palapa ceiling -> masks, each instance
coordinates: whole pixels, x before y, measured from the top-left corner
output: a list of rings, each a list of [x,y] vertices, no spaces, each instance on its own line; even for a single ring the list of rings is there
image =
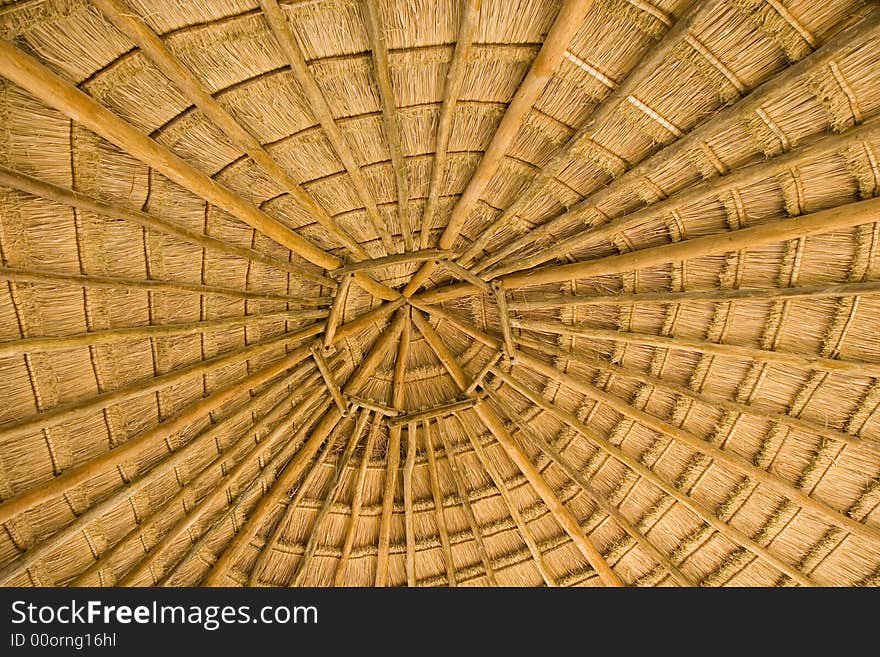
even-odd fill
[[[880,581],[880,131],[880,7],[860,0],[90,0],[0,0],[0,524],[0,583],[7,585],[758,585],[877,585]]]

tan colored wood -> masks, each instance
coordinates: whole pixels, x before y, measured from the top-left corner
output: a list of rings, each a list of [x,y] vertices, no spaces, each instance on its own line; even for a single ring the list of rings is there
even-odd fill
[[[485,281],[469,270],[452,260],[448,259],[442,259],[436,264],[452,273],[455,277],[466,282],[470,283],[479,289],[482,293],[490,296],[494,294],[494,291],[490,284]]]
[[[413,480],[417,448],[417,423],[412,422],[407,425],[407,449],[403,475],[403,487],[405,514],[405,534],[406,548],[405,567],[408,587],[415,587],[417,583],[417,575],[415,567],[415,540],[413,497]]]
[[[504,353],[503,350],[497,350],[475,376],[464,390],[464,395],[469,396],[476,391],[477,388],[483,385],[483,381],[491,369],[498,361]]]
[[[761,108],[762,105],[812,70],[817,70],[840,56],[843,51],[871,34],[880,23],[880,12],[874,11],[858,23],[836,35],[819,49],[795,63],[755,88],[744,99],[717,113],[710,120],[702,122],[682,138],[650,157],[646,158],[638,165],[557,217],[511,243],[512,250],[506,248],[495,251],[491,259],[486,259],[474,269],[479,272],[517,250],[527,245],[542,234],[549,234],[589,208],[598,207],[625,186],[635,184],[644,177],[663,168],[665,164],[681,157],[720,130],[742,120]]]
[[[326,354],[333,351],[333,344],[336,330],[343,318],[344,309],[349,293],[350,287],[355,275],[351,274],[342,278],[335,292],[327,320],[327,324],[323,339],[323,348]]]
[[[424,442],[428,465],[429,476],[434,504],[435,520],[437,526],[446,573],[447,584],[451,587],[457,586],[456,567],[453,558],[444,510],[443,495],[440,488],[435,455],[430,421],[426,420],[422,424],[422,434]]]
[[[0,279],[14,282],[56,285],[72,285],[88,288],[123,289],[127,288],[176,293],[182,292],[209,295],[219,295],[237,298],[276,301],[284,301],[300,305],[327,305],[330,301],[325,297],[307,299],[290,295],[205,285],[183,282],[153,279],[143,280],[103,276],[44,272],[8,267],[0,267]]]
[[[415,262],[419,262],[447,256],[450,252],[439,249],[423,249],[423,250],[400,253],[396,253],[381,257],[348,264],[330,272],[331,276],[338,277],[354,272],[378,269]]]
[[[277,163],[254,136],[241,126],[231,114],[222,107],[192,72],[177,59],[165,45],[160,37],[122,0],[94,0],[93,4],[124,34],[136,42],[140,49],[206,117],[222,130],[232,143],[243,151],[290,194],[303,209],[325,230],[359,258],[370,257],[365,249],[350,235]]]
[[[478,437],[474,433],[472,427],[467,423],[465,423],[457,412],[455,416],[462,427],[480,462],[488,474],[503,500],[509,514],[513,520],[521,537],[529,550],[537,570],[548,587],[556,587],[556,582],[544,560],[542,551],[526,522],[517,508],[516,503],[504,479],[499,472],[493,460],[489,458]]]
[[[555,463],[560,467],[570,479],[576,483],[587,496],[619,526],[646,552],[681,586],[690,587],[695,585],[679,568],[627,519],[625,515],[594,487],[590,485],[588,481],[574,465],[558,450],[534,432],[529,430],[516,413],[511,413],[511,409],[503,404],[497,393],[490,387],[489,394],[505,411],[513,422],[518,425],[520,429],[529,433],[529,439],[535,444]]]
[[[491,586],[497,586],[498,584],[492,564],[492,559],[488,552],[475,514],[469,499],[467,487],[460,469],[456,455],[447,436],[438,424],[437,431],[441,440],[458,494],[458,498],[462,509],[467,518],[470,529],[484,568],[487,583]]]
[[[548,322],[532,320],[514,320],[514,325],[527,330],[553,334],[586,337],[602,340],[619,341],[677,350],[717,355],[723,357],[794,366],[802,369],[844,373],[856,376],[880,376],[880,363],[839,359],[721,343],[668,336],[621,331],[595,329],[584,326],[570,326],[555,322]]]
[[[37,352],[48,352],[83,348],[120,343],[135,340],[146,340],[158,337],[178,337],[257,326],[268,322],[312,320],[326,316],[325,311],[314,311],[283,311],[239,317],[203,321],[129,327],[101,330],[56,337],[34,337],[4,342],[0,342],[0,358]]]
[[[507,305],[507,301],[505,291],[502,285],[499,281],[494,281],[493,284],[494,297],[498,308],[499,320],[504,346],[504,350],[507,358],[512,361],[515,357],[515,349],[511,323],[510,312]]]
[[[462,85],[466,71],[475,28],[478,20],[482,0],[464,0],[461,4],[462,17],[456,39],[454,52],[446,74],[437,132],[435,149],[428,194],[423,212],[420,234],[420,246],[423,250],[430,245],[430,232],[446,169],[447,155],[455,111],[461,93]]]
[[[636,88],[656,71],[676,48],[695,23],[712,13],[724,0],[690,0],[682,6],[677,8],[683,14],[664,35],[660,42],[648,49],[624,80],[612,90],[592,112],[587,120],[530,182],[528,186],[491,226],[486,229],[461,257],[462,264],[470,263],[488,244],[497,231],[538,197],[547,184],[551,182],[570,159],[574,150],[583,142],[592,138]]]
[[[784,561],[741,531],[719,519],[713,512],[662,478],[646,465],[606,440],[579,420],[574,415],[560,409],[554,404],[548,402],[508,375],[499,372],[498,376],[512,387],[545,410],[556,416],[613,457],[652,483],[687,508],[722,535],[764,559],[801,584],[807,586],[815,586],[815,583],[793,566]],[[561,377],[569,385],[570,377]],[[526,366],[533,366],[530,360]],[[555,377],[561,376],[557,370]],[[527,358],[523,356],[524,363]]]
[[[55,185],[0,165],[0,184],[46,199],[67,205],[74,208],[91,212],[110,219],[121,218],[146,228],[166,234],[217,253],[223,253],[280,269],[332,288],[336,286],[336,281],[317,272],[264,254],[253,249],[242,247],[220,239],[188,230],[174,223],[148,213],[133,210],[97,199],[77,191]]]
[[[259,0],[260,6],[273,34],[289,64],[296,79],[309,102],[310,108],[318,120],[333,148],[348,173],[361,201],[366,209],[370,221],[388,253],[396,251],[393,239],[389,231],[385,228],[382,216],[366,184],[361,169],[337,124],[326,98],[314,78],[303,55],[299,44],[283,11],[276,0]]]
[[[472,408],[480,401],[480,396],[475,396],[470,398],[443,404],[439,406],[417,411],[414,411],[388,419],[388,423],[390,427],[397,427],[407,424],[429,420],[448,416],[454,413]]]
[[[359,467],[352,502],[351,511],[348,519],[343,547],[337,566],[334,578],[334,585],[339,587],[344,585],[349,561],[354,545],[355,533],[363,503],[364,488],[367,469],[380,432],[381,423],[377,416],[371,425],[363,457]]]
[[[508,305],[511,310],[526,311],[588,305],[631,305],[698,303],[718,303],[730,301],[764,301],[835,298],[870,295],[880,293],[880,281],[867,281],[856,283],[824,284],[777,288],[743,288],[688,290],[681,292],[658,292],[626,293],[602,295],[556,295],[528,301],[510,302]]]
[[[383,122],[396,184],[399,218],[405,251],[411,251],[415,249],[409,209],[409,186],[407,166],[400,141],[396,104],[391,81],[384,21],[380,7],[376,0],[365,0],[364,7],[374,66],[374,74],[378,87],[382,108]]]
[[[302,586],[308,571],[308,565],[318,547],[319,531],[327,517],[333,504],[336,500],[345,472],[370,418],[370,411],[362,410],[359,416],[343,454],[337,460],[335,467],[335,472],[330,484],[330,487],[309,532],[309,536],[302,556],[290,580],[290,586]]]
[[[386,405],[361,397],[354,395],[346,395],[347,401],[354,406],[372,411],[378,415],[393,417],[399,415],[399,411]]]
[[[438,246],[443,249],[451,249],[467,218],[496,171],[530,111],[561,61],[568,45],[593,4],[593,0],[565,0],[560,8],[555,20],[528,72],[513,97],[475,171],[471,176],[467,186],[455,205],[449,220],[440,237]],[[437,266],[431,261],[415,274],[403,291],[404,297],[412,296],[427,279]]]
[[[330,366],[324,358],[322,351],[316,345],[312,345],[310,349],[313,358],[323,379],[325,385],[338,409],[344,418],[347,414],[348,410],[347,404],[341,393],[340,389],[333,376]]]
[[[342,417],[340,412],[334,407],[325,414],[306,442],[284,469],[270,489],[261,499],[245,524],[234,537],[215,563],[203,583],[210,586],[222,585],[227,571],[234,563],[240,551],[246,546],[254,532],[258,530],[262,523],[274,509],[278,502],[299,479],[330,433]],[[352,394],[359,392],[402,330],[402,316],[398,315],[397,319],[376,339],[369,352],[350,376],[343,388],[345,392]]]
[[[606,586],[624,586],[623,582],[607,563],[602,555],[582,529],[577,519],[559,499],[553,489],[547,482],[519,445],[515,441],[503,424],[487,404],[481,404],[474,408],[476,413],[502,446],[509,457],[526,478],[544,502],[553,516],[596,572]]]
[[[386,459],[386,470],[382,501],[382,513],[380,519],[375,585],[382,587],[387,586],[391,524],[400,458],[401,430],[399,426],[390,426],[388,447]],[[405,399],[405,375],[409,354],[411,337],[410,332],[410,310],[407,306],[399,311],[397,319],[400,323],[400,336],[393,374],[392,387],[392,405],[395,409],[402,410]]]

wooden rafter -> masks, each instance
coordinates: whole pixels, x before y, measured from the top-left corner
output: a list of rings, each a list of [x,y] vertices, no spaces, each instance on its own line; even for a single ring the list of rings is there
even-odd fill
[[[397,189],[398,213],[405,250],[410,252],[415,249],[409,210],[409,186],[407,166],[400,141],[396,104],[392,87],[385,34],[384,20],[379,6],[376,0],[366,0],[365,5],[368,33],[372,52],[374,73],[382,105],[383,122]]]
[[[482,0],[462,0],[462,17],[457,36],[453,56],[446,74],[443,97],[438,124],[434,158],[427,200],[424,207],[420,235],[420,246],[423,250],[429,246],[431,225],[440,195],[442,182],[446,167],[447,153],[456,108],[467,68],[468,58]]]
[[[311,345],[310,350],[311,354],[317,366],[326,387],[333,400],[343,417],[347,416],[348,406],[346,401],[343,397],[339,386],[334,377],[330,366],[325,359],[321,349],[315,345]]]
[[[326,231],[359,258],[370,257],[365,249],[332,218],[320,204],[316,202],[266,150],[255,137],[239,124],[237,120],[218,102],[191,71],[179,61],[165,45],[160,37],[122,0],[93,0],[93,4],[123,33],[135,41],[140,49],[206,117],[219,127],[232,143],[243,151],[290,194],[302,208],[306,210]]]
[[[417,448],[417,422],[407,424],[407,449],[403,475],[404,510],[405,516],[405,539],[406,545],[405,568],[407,580],[407,586],[414,587],[417,583],[417,575],[415,565],[415,540],[413,497],[413,480]]]
[[[425,420],[422,424],[422,433],[428,465],[429,478],[434,505],[435,519],[443,557],[446,573],[447,584],[453,587],[457,585],[455,562],[452,553],[445,515],[444,506],[444,497],[440,488],[430,420]]]
[[[254,532],[258,530],[262,523],[288,491],[299,479],[330,433],[342,417],[338,409],[333,408],[325,414],[302,447],[286,466],[270,489],[261,499],[243,527],[237,533],[215,563],[204,582],[208,585],[220,585],[224,580],[226,571],[231,567],[240,552],[247,544]],[[350,376],[344,387],[345,392],[356,394],[366,383],[369,377],[403,329],[403,316],[399,315],[375,341],[369,352]]]
[[[390,232],[385,228],[383,219],[374,199],[368,188],[361,169],[334,118],[330,107],[308,66],[299,44],[283,11],[276,0],[260,0],[260,6],[274,36],[287,60],[296,79],[307,98],[311,109],[324,131],[334,150],[348,173],[376,233],[380,238],[387,252],[392,253],[396,250]]]
[[[424,249],[422,250],[393,254],[346,265],[330,272],[331,276],[337,277],[346,275],[353,272],[384,268],[399,265],[445,257],[450,255],[448,251],[437,249]]]
[[[478,396],[473,396],[469,398],[450,402],[426,409],[412,411],[389,419],[388,423],[390,427],[398,427],[406,424],[425,421],[433,419],[445,417],[457,412],[473,408],[480,400]]]
[[[452,247],[471,211],[494,175],[527,116],[564,56],[567,47],[592,5],[593,0],[566,0],[560,8],[555,20],[530,68],[510,102],[493,136],[467,186],[454,207],[449,220],[439,240],[439,247],[446,250]],[[404,296],[412,296],[429,277],[436,266],[432,263],[427,263],[412,278],[404,289]]]

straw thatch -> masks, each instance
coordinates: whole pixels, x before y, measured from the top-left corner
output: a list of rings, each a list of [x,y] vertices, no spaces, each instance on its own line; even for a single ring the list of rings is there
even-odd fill
[[[0,582],[4,585],[590,585],[880,585],[880,6],[859,0],[0,0],[0,525]]]

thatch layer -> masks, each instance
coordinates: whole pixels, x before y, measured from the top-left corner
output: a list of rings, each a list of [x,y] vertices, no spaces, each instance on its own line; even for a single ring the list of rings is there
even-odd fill
[[[165,0],[0,0],[0,525],[0,582],[4,585],[379,585],[876,586],[880,581],[880,261],[880,10],[863,0],[230,0],[182,3]]]

